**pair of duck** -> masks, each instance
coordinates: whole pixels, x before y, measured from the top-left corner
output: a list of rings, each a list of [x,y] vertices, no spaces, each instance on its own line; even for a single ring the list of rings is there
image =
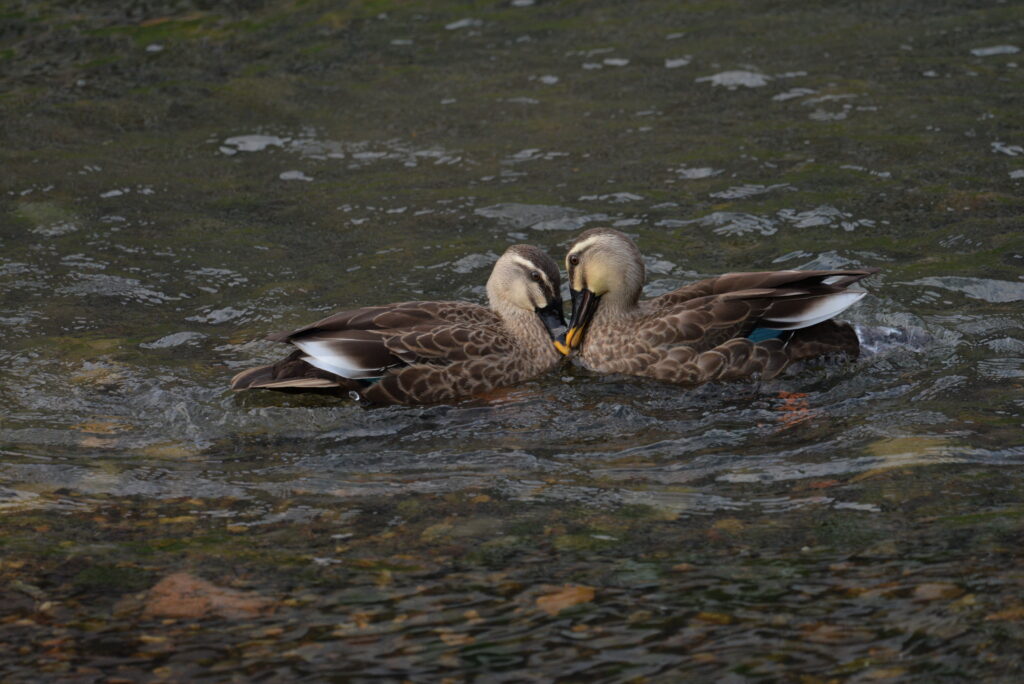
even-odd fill
[[[877,270],[789,271],[734,273],[703,280],[651,299],[639,300],[645,277],[643,257],[631,238],[611,228],[584,231],[572,244],[565,259],[573,305],[568,326],[563,317],[559,268],[543,250],[529,245],[512,245],[497,262],[486,285],[490,308],[467,302],[449,301],[409,302],[361,308],[336,314],[295,331],[272,334],[267,339],[290,344],[295,350],[280,362],[240,372],[231,382],[232,389],[347,390],[375,404],[425,404],[450,401],[516,384],[554,368],[562,358],[576,351],[583,365],[596,372],[638,375],[689,386],[706,382],[756,376],[772,378],[794,361],[838,352],[856,357],[860,347],[851,325],[831,320],[866,294],[846,288]]]

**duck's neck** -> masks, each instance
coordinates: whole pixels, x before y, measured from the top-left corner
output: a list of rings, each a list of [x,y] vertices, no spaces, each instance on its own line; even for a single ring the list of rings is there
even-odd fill
[[[491,300],[491,308],[502,320],[505,326],[518,341],[532,353],[547,356],[557,356],[557,352],[548,333],[537,314],[512,305],[500,299]]]
[[[638,312],[637,297],[632,293],[610,291],[601,297],[597,310],[594,315],[594,323],[605,323],[625,320],[630,318]]]

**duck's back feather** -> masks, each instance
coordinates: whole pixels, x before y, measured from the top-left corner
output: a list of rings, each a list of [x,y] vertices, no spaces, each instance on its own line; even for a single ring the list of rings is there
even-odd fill
[[[512,354],[517,345],[495,313],[479,305],[463,302],[404,302],[391,305],[369,307],[337,313],[297,330],[272,334],[267,339],[294,345],[298,349],[281,362],[242,372],[232,380],[232,389],[335,389],[359,392],[362,397],[374,403],[429,403],[489,390],[496,379],[516,381],[533,372],[517,368],[523,362]]]
[[[698,384],[712,380],[758,375],[771,378],[795,360],[839,352],[857,356],[858,341],[850,325],[830,320],[864,296],[864,292],[848,291],[846,287],[873,273],[876,269],[828,271],[790,271],[734,273],[700,281],[638,304],[638,310],[627,320],[609,321],[602,334],[601,329],[589,331],[584,342],[584,363],[600,371],[646,375],[682,384]]]
[[[497,324],[501,321],[493,312],[482,306],[466,302],[450,301],[410,301],[386,305],[365,307],[337,313],[296,330],[268,335],[266,339],[273,341],[288,342],[297,337],[309,334],[358,330],[395,330],[433,325],[439,323],[485,324]]]

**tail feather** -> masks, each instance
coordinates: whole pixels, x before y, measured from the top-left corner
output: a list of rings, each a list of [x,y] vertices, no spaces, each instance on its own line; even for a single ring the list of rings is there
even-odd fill
[[[274,364],[248,369],[236,374],[231,380],[230,385],[231,389],[237,391],[261,386],[264,383],[273,381],[273,368]]]
[[[294,378],[284,380],[267,382],[262,384],[249,386],[252,389],[319,389],[340,388],[344,387],[342,383],[322,378]]]
[[[835,354],[845,354],[852,359],[856,359],[859,355],[860,347],[857,335],[853,327],[849,323],[828,320],[810,327],[804,328],[793,332],[786,345],[786,350],[791,361]]]
[[[231,389],[237,391],[249,389],[272,389],[276,390],[299,389],[329,389],[358,390],[363,386],[359,382],[338,376],[311,365],[303,359],[303,353],[298,350],[286,358],[276,363],[245,370],[237,374],[231,381]]]

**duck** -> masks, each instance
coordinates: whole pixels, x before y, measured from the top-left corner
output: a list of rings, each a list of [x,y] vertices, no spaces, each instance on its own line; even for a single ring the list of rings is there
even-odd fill
[[[594,228],[579,235],[570,245],[565,260],[572,304],[567,333],[555,340],[555,347],[565,356],[575,353],[582,366],[598,373],[643,376],[690,387],[712,381],[745,378],[773,378],[795,361],[833,354],[857,358],[860,344],[853,326],[832,319],[864,297],[866,292],[847,288],[879,270],[872,268],[853,270],[800,270],[730,273],[699,281],[650,299],[639,299],[645,280],[644,259],[632,238],[612,228]]]
[[[563,359],[552,342],[566,332],[558,266],[541,248],[523,244],[510,246],[496,262],[486,285],[489,307],[466,301],[409,301],[343,311],[296,330],[271,334],[265,339],[290,345],[294,351],[278,362],[242,371],[231,380],[230,387],[236,391],[259,389],[294,391],[345,392],[368,404],[424,405],[459,400],[517,384],[552,369]]]

